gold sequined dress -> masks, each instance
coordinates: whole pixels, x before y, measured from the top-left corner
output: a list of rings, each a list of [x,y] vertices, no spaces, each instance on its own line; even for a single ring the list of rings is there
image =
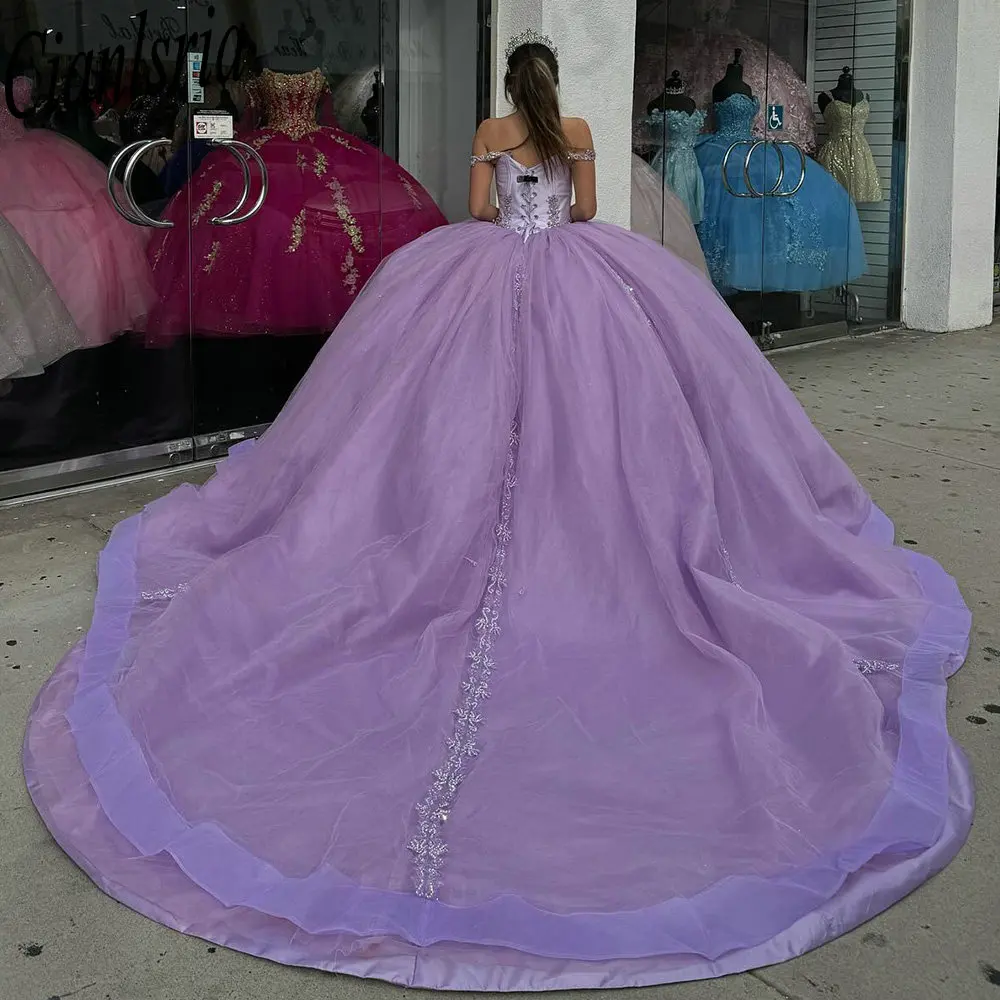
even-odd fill
[[[237,136],[257,149],[268,170],[269,190],[261,210],[246,222],[228,227],[211,221],[235,209],[245,185],[239,161],[226,149],[214,149],[200,164],[189,183],[172,200],[163,215],[175,223],[151,240],[149,254],[160,302],[149,322],[148,333],[160,337],[184,336],[190,328],[199,336],[318,333],[334,328],[384,256],[447,221],[431,198],[413,177],[378,149],[343,130],[317,123],[317,107],[328,86],[320,70],[291,75],[264,70],[253,89],[259,125]],[[259,187],[256,167],[251,168],[254,186],[246,205],[252,205]]]
[[[830,99],[822,113],[829,129],[829,137],[818,153],[817,160],[848,190],[855,203],[882,202],[883,194],[880,179],[871,148],[865,135],[865,127],[870,115],[870,106],[867,97],[854,105],[836,99],[827,94]]]

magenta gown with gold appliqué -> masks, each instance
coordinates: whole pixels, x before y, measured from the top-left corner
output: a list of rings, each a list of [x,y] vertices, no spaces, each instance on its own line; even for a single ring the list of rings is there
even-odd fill
[[[190,322],[195,333],[210,336],[313,333],[334,328],[383,257],[447,221],[432,199],[416,180],[386,154],[341,129],[318,124],[316,110],[327,83],[319,70],[293,76],[265,70],[257,82],[256,94],[263,126],[238,136],[258,150],[268,170],[269,190],[260,212],[241,224],[221,227],[210,220],[233,211],[245,187],[239,161],[227,149],[214,150],[204,159],[187,187],[174,197],[163,215],[175,225],[150,242],[150,260],[161,300],[149,322],[149,333],[164,336],[186,335]],[[251,206],[259,188],[257,168],[252,166]],[[187,227],[190,219],[190,258]]]

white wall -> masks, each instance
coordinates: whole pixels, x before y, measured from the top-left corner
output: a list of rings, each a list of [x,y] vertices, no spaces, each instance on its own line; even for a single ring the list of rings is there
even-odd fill
[[[631,123],[635,30],[635,0],[494,0],[493,22],[495,114],[509,113],[502,91],[505,62],[504,53],[510,38],[531,27],[549,34],[559,50],[561,92],[564,115],[585,117],[591,125],[598,156],[598,216],[601,220],[628,227],[630,220],[631,176]]]
[[[994,0],[912,0],[912,38],[908,128],[902,317],[906,326],[938,332],[985,326],[992,318],[992,268],[995,213],[998,103],[1000,99],[1000,3]]]

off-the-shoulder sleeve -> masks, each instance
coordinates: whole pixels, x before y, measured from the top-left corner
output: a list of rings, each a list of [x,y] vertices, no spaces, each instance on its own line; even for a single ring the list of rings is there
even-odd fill
[[[470,166],[474,166],[481,163],[495,163],[502,155],[502,151],[492,151],[479,155],[472,155],[470,158]]]
[[[594,162],[596,159],[596,153],[594,149],[577,149],[570,150],[567,156],[570,161],[585,162]]]

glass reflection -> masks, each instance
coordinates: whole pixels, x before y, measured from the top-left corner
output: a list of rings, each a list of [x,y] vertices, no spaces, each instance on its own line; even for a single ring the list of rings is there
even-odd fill
[[[16,492],[16,470],[96,456],[139,454],[153,464],[223,452],[233,440],[258,433],[274,416],[384,256],[446,221],[464,218],[467,140],[477,123],[483,4],[442,0],[331,0],[274,4],[245,0],[144,3],[139,11],[122,0],[0,0],[0,376],[0,493]],[[114,183],[109,197],[107,173],[116,164]]]

